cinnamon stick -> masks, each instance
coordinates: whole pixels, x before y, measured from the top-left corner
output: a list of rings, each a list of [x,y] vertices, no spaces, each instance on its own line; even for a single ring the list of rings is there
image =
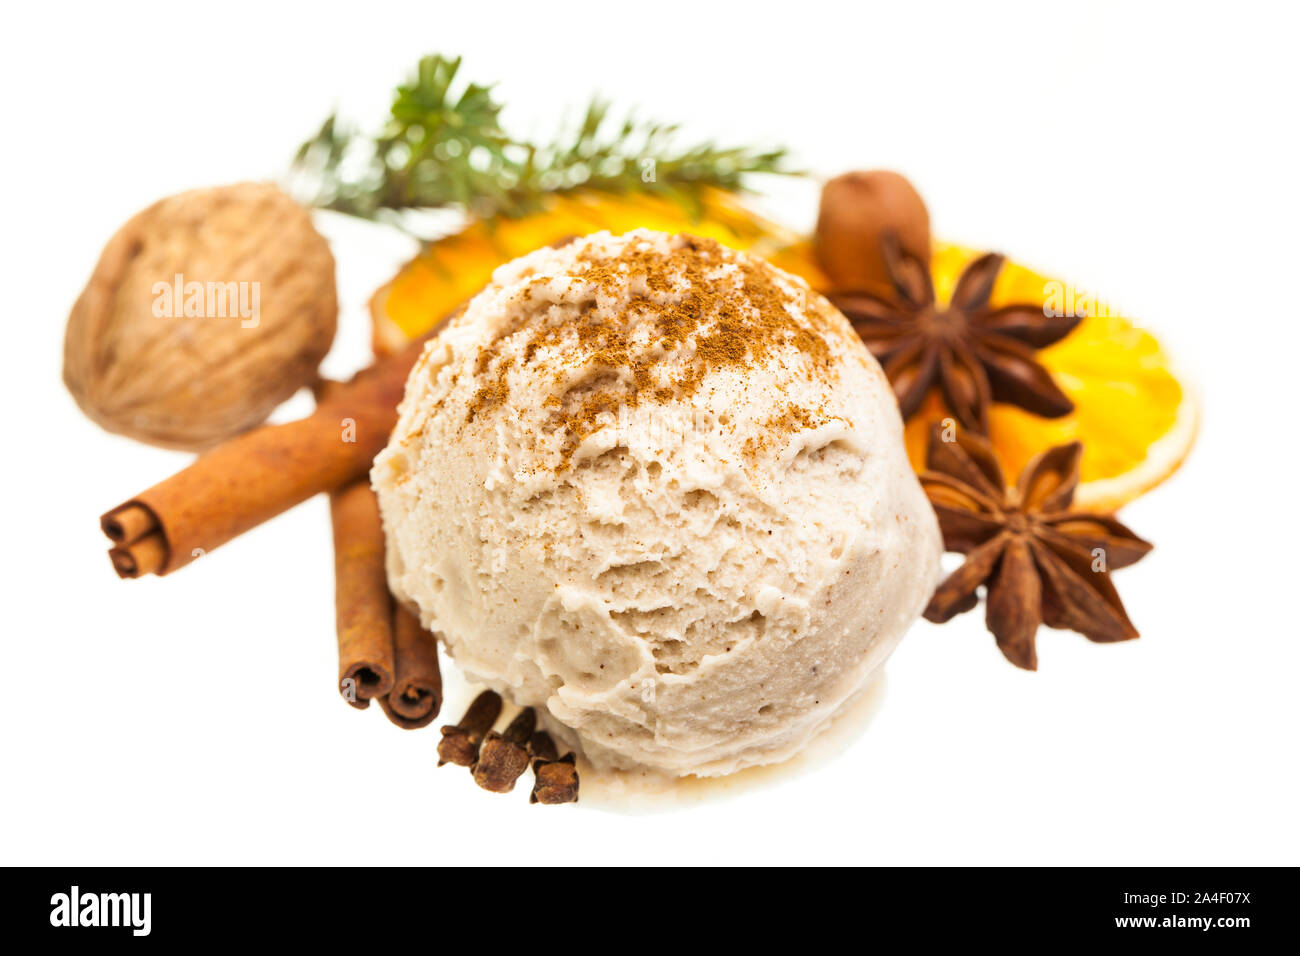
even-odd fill
[[[421,354],[426,337],[381,360],[326,396],[311,416],[292,423],[260,427],[209,450],[187,468],[111,510],[101,518],[101,528],[114,544],[109,553],[118,576],[130,579],[151,573],[166,575],[315,494],[336,488],[364,475],[391,432],[408,373]]]
[[[380,705],[393,723],[408,730],[426,726],[437,717],[442,701],[442,683],[436,641],[433,635],[423,628],[418,618],[407,608],[397,604],[394,611],[395,677],[391,692],[379,699]]]
[[[394,643],[393,602],[388,587],[385,566],[385,541],[377,499],[367,480],[363,479],[331,493],[330,502],[334,541],[336,626],[339,661],[339,689],[345,700],[360,710],[368,707],[370,699],[388,694],[394,684]]]

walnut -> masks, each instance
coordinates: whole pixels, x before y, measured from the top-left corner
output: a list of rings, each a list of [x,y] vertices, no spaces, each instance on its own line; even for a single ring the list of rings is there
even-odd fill
[[[277,405],[312,380],[334,337],[337,320],[334,261],[326,242],[313,228],[308,211],[270,184],[249,183],[192,191],[165,198],[133,217],[110,239],[88,283],[72,309],[65,338],[64,381],[83,411],[106,429],[165,447],[202,450],[262,422]]]

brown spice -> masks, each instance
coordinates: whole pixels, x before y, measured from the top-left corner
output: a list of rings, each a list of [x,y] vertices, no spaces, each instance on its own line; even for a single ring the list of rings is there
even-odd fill
[[[261,423],[275,407],[313,379],[334,338],[337,316],[334,261],[327,242],[313,227],[309,212],[274,186],[259,182],[189,191],[163,199],[130,219],[107,244],[90,280],[70,313],[64,348],[64,382],[82,410],[107,430],[165,447],[196,450],[208,449]],[[134,570],[134,561],[124,557],[126,571]]]
[[[756,435],[747,439],[743,451],[746,457],[752,459],[761,451],[769,449],[772,445],[772,435],[792,433],[819,427],[840,416],[829,416],[821,409],[815,410],[804,408],[794,403],[788,403],[779,413],[763,421]]]
[[[339,661],[339,688],[345,700],[358,709],[367,709],[371,698],[380,698],[390,692],[394,677],[393,606],[384,565],[384,533],[377,499],[367,480],[361,480],[330,495],[335,560],[337,641]]]
[[[521,323],[506,330],[479,355],[475,372],[484,379],[470,403],[465,422],[470,424],[508,400],[513,357],[500,355],[500,341],[519,334],[524,366],[532,365],[544,350],[566,348],[566,367],[554,369],[556,388],[543,404],[550,410],[550,427],[564,431],[563,468],[584,439],[602,427],[604,416],[651,401],[663,404],[691,397],[711,373],[724,368],[751,368],[769,363],[781,352],[792,350],[803,358],[809,380],[831,368],[830,335],[841,334],[832,311],[811,293],[792,293],[780,285],[771,266],[727,252],[713,240],[681,235],[667,254],[640,242],[610,257],[591,247],[579,254],[574,275],[590,298],[575,321]],[[626,320],[610,322],[595,314],[598,296],[625,296],[633,290]],[[593,373],[576,387],[571,385],[569,355]],[[529,297],[553,280],[536,277],[520,293]],[[689,349],[685,362],[669,363],[662,360]],[[636,317],[651,320],[648,336]]]
[[[507,375],[513,363],[513,359],[505,358],[500,361],[494,371],[494,379],[479,388],[471,402],[466,421],[471,422],[480,415],[504,403],[509,393]],[[494,350],[489,349],[479,356],[479,365],[486,365],[495,355]]]
[[[431,723],[439,714],[442,698],[442,683],[436,638],[421,625],[420,619],[409,609],[398,605],[393,612],[394,679],[390,692],[379,700],[381,707],[393,723],[406,729],[419,729]]]
[[[313,416],[294,422],[260,427],[213,448],[188,467],[101,516],[101,528],[113,543],[110,556],[119,575],[129,579],[151,573],[167,575],[264,521],[318,493],[346,485],[365,475],[391,432],[408,374],[419,358],[425,342],[424,338],[385,358],[322,398]]]
[[[869,291],[888,297],[894,295],[888,267],[882,252],[881,238],[891,234],[910,255],[929,266],[931,241],[929,217],[923,201],[910,182],[895,172],[878,170],[850,172],[830,180],[823,189],[813,246],[819,262],[836,292],[850,290]]]
[[[962,427],[987,436],[990,406],[996,401],[1016,405],[1036,415],[1055,418],[1069,414],[1075,407],[1034,353],[1062,339],[1082,321],[1078,316],[1049,316],[1033,301],[993,307],[989,301],[1004,258],[989,252],[966,265],[946,305],[938,304],[928,264],[906,252],[892,235],[886,235],[882,250],[897,297],[891,301],[866,291],[837,293],[832,297],[881,364],[895,390],[904,420],[914,416],[931,390],[937,390]]]
[[[552,737],[545,731],[534,732],[528,748],[533,758],[534,784],[529,803],[549,805],[578,802],[579,783],[575,755],[571,752],[560,758]]]
[[[529,766],[528,745],[536,724],[536,714],[532,708],[524,708],[511,722],[503,733],[490,732],[484,740],[479,757],[473,768],[474,781],[480,788],[493,792],[503,793],[512,790],[517,780]]]
[[[549,761],[558,759],[558,750],[551,735],[547,731],[539,729],[534,732],[529,741],[528,748],[530,755],[535,759]]]
[[[1036,635],[1040,625],[1076,630],[1094,642],[1115,642],[1139,637],[1110,579],[1109,571],[1135,564],[1153,548],[1112,516],[1074,510],[1071,505],[1078,482],[1082,446],[1077,442],[1048,449],[1029,462],[1015,485],[1008,487],[990,442],[972,433],[957,432],[950,443],[937,425],[930,434],[926,471],[919,476],[938,517],[946,548],[966,554],[966,562],[940,584],[923,615],[938,624],[976,607],[979,587],[986,586],[986,623],[1007,659],[1020,668],[1036,670]]]
[[[439,767],[449,762],[462,766],[471,766],[478,760],[480,744],[484,736],[496,721],[501,711],[502,699],[495,691],[485,690],[475,698],[458,724],[441,727],[442,740],[438,744]]]
[[[533,790],[530,796],[530,803],[539,803],[545,805],[553,805],[578,802],[580,781],[576,768],[575,756],[571,751],[562,758],[552,761],[537,760],[533,763],[535,780]]]

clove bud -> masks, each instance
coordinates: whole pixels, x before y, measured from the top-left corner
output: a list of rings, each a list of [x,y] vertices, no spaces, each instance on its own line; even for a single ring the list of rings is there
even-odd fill
[[[439,766],[449,763],[469,767],[474,766],[479,757],[480,744],[499,716],[502,708],[502,697],[493,691],[487,689],[477,696],[466,711],[459,724],[442,726],[441,731],[443,738],[438,745]]]
[[[579,783],[574,754],[570,752],[560,759],[553,740],[546,731],[538,731],[533,736],[529,748],[533,758],[534,784],[529,803],[539,803],[547,805],[577,802]]]
[[[536,714],[532,708],[524,708],[511,722],[503,733],[490,732],[483,741],[479,758],[473,769],[474,780],[479,787],[488,791],[502,793],[512,790],[516,781],[529,766],[529,754],[528,745],[536,724]]]
[[[535,759],[550,761],[558,759],[558,751],[552,737],[547,731],[540,729],[533,733],[529,743],[529,754]]]

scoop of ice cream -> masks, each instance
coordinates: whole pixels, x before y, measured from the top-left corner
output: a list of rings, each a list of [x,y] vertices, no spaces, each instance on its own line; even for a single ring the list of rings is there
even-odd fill
[[[941,547],[936,521],[905,456],[900,418],[889,382],[845,319],[805,284],[762,261],[697,238],[638,231],[617,238],[601,233],[512,261],[427,348],[411,375],[395,432],[372,470],[387,532],[390,583],[397,596],[415,605],[466,673],[541,711],[553,728],[598,766],[647,767],[674,774],[714,775],[786,758],[807,742],[867,683],[923,608],[935,584]]]

